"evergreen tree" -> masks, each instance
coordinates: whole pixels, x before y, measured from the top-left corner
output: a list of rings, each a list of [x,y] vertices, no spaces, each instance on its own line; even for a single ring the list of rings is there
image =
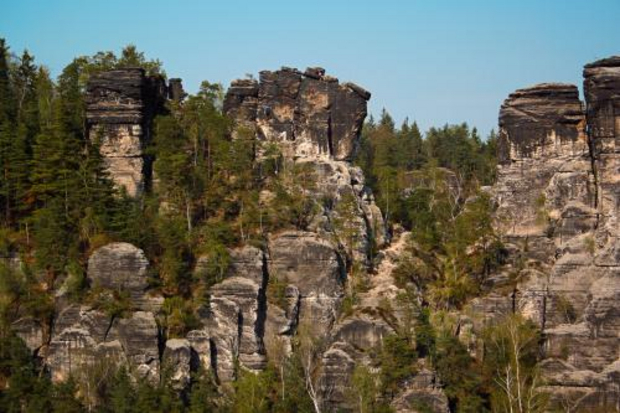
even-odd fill
[[[6,43],[5,39],[0,39],[0,175],[0,197],[2,212],[2,219],[4,226],[9,226],[12,222],[12,197],[14,193],[13,187],[12,174],[13,166],[12,162],[15,156],[15,150],[14,146],[15,138],[15,103],[12,91],[9,64],[9,49]]]

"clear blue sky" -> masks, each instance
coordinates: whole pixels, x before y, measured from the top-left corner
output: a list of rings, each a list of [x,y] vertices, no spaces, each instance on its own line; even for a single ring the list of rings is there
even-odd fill
[[[125,44],[134,43],[149,56],[161,59],[169,76],[182,77],[188,90],[194,92],[202,79],[229,85],[230,80],[264,69],[276,69],[283,65],[301,68],[314,65],[324,66],[331,75],[360,84],[372,92],[371,111],[376,115],[385,106],[399,123],[407,116],[418,121],[421,127],[466,121],[478,127],[485,134],[496,125],[499,104],[514,89],[540,82],[557,81],[581,84],[582,64],[610,55],[620,54],[620,0],[412,0],[406,1],[326,0],[176,0],[2,0],[0,11],[0,36],[5,36],[15,53],[27,48],[56,75],[75,56],[103,50],[119,51]]]

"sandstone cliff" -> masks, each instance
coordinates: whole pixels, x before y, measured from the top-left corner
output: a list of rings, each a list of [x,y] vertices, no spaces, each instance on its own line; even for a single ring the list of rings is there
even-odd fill
[[[372,354],[386,337],[411,322],[397,299],[404,292],[396,284],[393,272],[406,250],[408,232],[389,231],[359,168],[352,165],[370,94],[359,86],[329,77],[322,68],[292,69],[260,72],[259,80],[247,79],[233,81],[225,97],[224,110],[236,123],[231,139],[257,139],[255,162],[263,162],[268,145],[276,145],[285,163],[308,166],[317,184],[305,190],[316,206],[307,228],[272,233],[261,247],[247,245],[231,249],[226,274],[208,290],[209,300],[197,312],[200,326],[181,337],[166,339],[159,320],[164,296],[150,285],[151,264],[142,250],[128,243],[115,242],[96,249],[89,257],[86,279],[93,301],[122,297],[125,306],[107,312],[95,303],[72,304],[59,292],[50,333],[28,318],[17,320],[13,328],[42,359],[56,381],[88,369],[127,365],[135,376],[156,382],[167,367],[179,393],[189,386],[191,374],[202,368],[211,371],[219,384],[231,383],[241,369],[255,372],[265,369],[268,361],[291,352],[297,333],[310,334],[317,346],[316,392],[327,412],[350,408],[347,392],[355,366],[373,367]],[[577,86],[547,83],[516,91],[508,97],[500,109],[500,162],[497,182],[489,191],[496,204],[495,223],[510,256],[501,271],[490,276],[486,294],[471,301],[463,311],[450,314],[459,319],[459,335],[477,357],[485,351],[479,338],[485,326],[504,313],[519,312],[535,322],[544,334],[542,371],[553,404],[571,409],[617,411],[620,397],[620,357],[617,338],[620,334],[618,228],[618,156],[615,142],[620,138],[620,58],[607,58],[584,67],[585,104],[580,101]],[[178,79],[171,79],[168,89],[162,79],[146,76],[142,69],[124,69],[97,74],[89,84],[87,115],[90,139],[97,140],[113,180],[135,197],[148,190],[151,170],[145,146],[149,142],[153,117],[162,111],[166,97],[180,102],[185,94]],[[396,395],[391,405],[399,412],[416,411],[410,406],[420,401],[438,413],[450,409],[441,381],[426,359],[417,361],[417,373]],[[354,283],[365,282],[365,288],[344,312],[343,301]],[[197,257],[192,270],[196,275],[210,267],[209,255]],[[264,193],[265,205],[269,206],[270,193]]]
[[[124,187],[128,195],[134,197],[142,193],[150,183],[151,171],[151,159],[144,153],[151,136],[151,124],[155,115],[162,112],[164,103],[168,93],[165,81],[161,76],[147,76],[143,68],[125,68],[94,74],[88,84],[86,100],[87,106],[86,114],[88,134],[91,141],[97,142],[111,177],[117,186]],[[179,79],[171,79],[171,99],[182,99],[184,93]]]
[[[497,183],[492,190],[498,204],[497,227],[501,229],[513,258],[519,257],[521,264],[506,269],[495,281],[500,284],[514,271],[519,281],[512,294],[503,297],[494,292],[472,303],[471,308],[483,324],[503,312],[518,311],[536,322],[543,331],[545,360],[542,368],[553,403],[557,408],[616,411],[618,396],[618,316],[616,303],[619,297],[617,243],[617,175],[615,141],[619,136],[620,59],[611,57],[585,66],[584,74],[585,107],[580,101],[577,88],[571,85],[543,84],[517,91],[509,96],[500,109],[500,163]]]

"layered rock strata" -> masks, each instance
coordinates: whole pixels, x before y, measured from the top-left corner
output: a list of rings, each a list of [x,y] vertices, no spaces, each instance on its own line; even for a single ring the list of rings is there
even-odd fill
[[[500,163],[497,183],[492,190],[498,204],[497,227],[504,236],[512,262],[493,281],[500,284],[511,278],[519,281],[510,294],[492,293],[473,302],[468,313],[474,315],[474,333],[502,314],[517,311],[539,324],[545,338],[542,371],[553,405],[575,411],[617,411],[620,394],[618,382],[620,319],[617,303],[620,296],[617,216],[618,195],[616,142],[620,128],[620,58],[614,57],[586,65],[584,75],[585,109],[579,100],[576,86],[544,84],[520,90],[509,96],[500,110]]]
[[[135,197],[142,193],[150,185],[151,167],[151,159],[145,154],[145,148],[151,138],[151,124],[154,116],[162,110],[167,94],[167,86],[162,76],[147,76],[143,68],[125,68],[93,74],[88,82],[86,100],[86,115],[88,135],[90,140],[97,143],[111,177],[117,186],[125,188],[128,195]],[[173,84],[174,98],[181,98],[182,88],[178,82]]]
[[[259,138],[268,141],[280,143],[286,150],[288,157],[313,157],[322,156],[336,160],[350,160],[354,155],[362,125],[367,113],[367,101],[371,94],[355,84],[349,83],[340,84],[338,79],[326,75],[322,68],[309,68],[303,73],[293,68],[283,68],[277,71],[261,71],[259,77],[259,81],[248,79],[234,81],[228,91],[224,104],[224,111],[237,120],[239,124],[256,130]]]

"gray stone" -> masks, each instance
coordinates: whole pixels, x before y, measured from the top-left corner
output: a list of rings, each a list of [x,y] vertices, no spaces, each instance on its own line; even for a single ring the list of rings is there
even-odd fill
[[[88,260],[87,280],[91,288],[99,288],[117,291],[125,291],[129,293],[134,308],[138,309],[155,311],[159,309],[164,298],[148,294],[148,270],[149,264],[143,251],[129,243],[116,242],[106,245],[95,250]]]
[[[96,73],[91,76],[87,85],[86,102],[86,115],[88,135],[90,140],[99,144],[107,169],[118,188],[125,188],[129,196],[138,196],[150,185],[151,165],[149,158],[143,150],[150,140],[152,119],[158,113],[162,112],[167,93],[164,78],[157,76],[147,76],[143,68],[125,68]]]
[[[166,341],[163,357],[163,369],[169,369],[170,378],[173,388],[178,391],[186,390],[189,386],[191,378],[191,351],[190,341],[186,339],[170,339]]]

